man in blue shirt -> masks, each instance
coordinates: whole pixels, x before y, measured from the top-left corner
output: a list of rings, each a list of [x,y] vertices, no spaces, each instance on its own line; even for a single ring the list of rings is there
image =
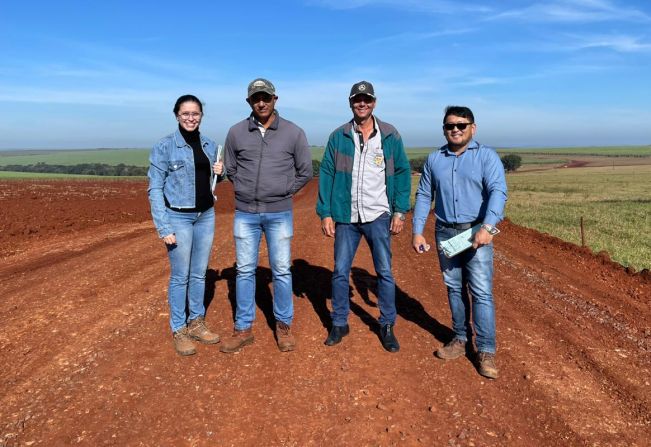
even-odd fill
[[[496,350],[495,335],[495,317],[492,291],[493,269],[493,235],[497,233],[496,225],[502,220],[507,191],[503,165],[495,150],[474,141],[476,126],[472,112],[468,107],[450,106],[445,111],[443,130],[447,144],[430,154],[424,167],[416,194],[413,222],[413,248],[420,254],[429,249],[423,230],[433,200],[436,219],[435,236],[437,248],[443,242],[481,223],[481,227],[475,234],[471,248],[448,259],[439,247],[438,255],[451,309],[454,339],[434,353],[439,358],[447,360],[458,358],[467,352],[473,352],[472,345],[473,325],[476,336],[478,373],[488,378],[497,379],[498,372],[494,359]],[[471,308],[468,291],[473,299]],[[472,326],[470,320],[472,310]]]

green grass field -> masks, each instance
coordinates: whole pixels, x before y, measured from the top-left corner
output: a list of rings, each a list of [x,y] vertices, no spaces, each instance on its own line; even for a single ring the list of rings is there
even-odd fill
[[[0,151],[0,165],[9,165],[13,164],[22,165],[35,164],[41,162],[51,164],[71,165],[83,163],[103,163],[111,165],[122,163],[126,165],[143,166],[148,166],[149,148],[140,148],[138,149],[93,149],[71,150],[22,150]],[[622,147],[593,147],[571,148],[498,148],[498,153],[516,153],[523,157],[523,164],[557,164],[566,160],[561,156],[598,156],[615,157],[619,156],[636,157],[651,157],[651,146],[624,146]],[[406,149],[409,159],[425,157],[435,148],[423,147],[412,147]],[[312,146],[312,156],[314,160],[322,160],[324,148]]]
[[[514,223],[541,231],[578,245],[581,245],[580,222],[583,216],[586,244],[594,252],[607,251],[615,262],[638,269],[651,269],[651,182],[651,165],[602,167],[572,169],[563,169],[507,174],[509,194],[505,215]],[[413,179],[414,193],[418,182],[418,176]]]
[[[141,166],[148,166],[148,160],[150,149],[98,149],[96,150],[59,150],[47,151],[43,150],[25,151],[0,151],[0,165],[23,165],[36,164],[40,162],[50,164],[69,165],[73,165],[85,163],[104,163],[110,165],[117,165],[121,163],[126,165]]]
[[[595,252],[607,251],[612,259],[626,266],[651,269],[651,179],[651,165],[628,166],[570,169],[514,174],[507,175],[509,198],[505,214],[515,223],[542,231],[576,244],[581,245],[580,220],[584,218],[586,244]]]

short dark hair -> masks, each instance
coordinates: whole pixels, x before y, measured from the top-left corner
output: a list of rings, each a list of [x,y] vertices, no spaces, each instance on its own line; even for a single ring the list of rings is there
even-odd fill
[[[201,101],[195,96],[190,94],[186,94],[179,97],[176,101],[173,111],[174,115],[177,116],[181,105],[182,104],[186,102],[192,102],[197,103],[199,107],[202,114],[203,112],[203,106]]]
[[[475,122],[473,114],[469,107],[461,106],[456,106],[452,105],[446,107],[443,122],[445,125],[446,120],[449,115],[452,115],[468,119],[471,123]]]

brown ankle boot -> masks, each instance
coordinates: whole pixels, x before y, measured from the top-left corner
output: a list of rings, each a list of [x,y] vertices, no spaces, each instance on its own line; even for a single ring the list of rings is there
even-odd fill
[[[252,333],[252,329],[249,328],[244,330],[239,330],[235,329],[231,336],[223,340],[220,349],[221,352],[228,353],[232,353],[240,351],[244,346],[254,343],[254,337]]]
[[[466,353],[466,341],[455,338],[446,344],[435,352],[436,357],[446,360],[450,360],[458,358]]]
[[[188,333],[187,327],[183,327],[183,328],[173,333],[173,338],[174,346],[177,353],[182,356],[186,356],[195,354],[196,350],[194,345]]]
[[[280,322],[276,322],[276,334],[277,344],[280,351],[283,352],[293,351],[295,349],[296,343],[295,339],[291,332],[291,327],[287,324]]]
[[[492,379],[498,379],[498,370],[495,363],[495,354],[486,352],[479,352],[477,362],[477,367],[479,374],[487,378]]]
[[[214,344],[220,342],[220,336],[210,331],[206,326],[204,317],[199,317],[191,321],[188,327],[188,335],[193,339],[206,344]]]

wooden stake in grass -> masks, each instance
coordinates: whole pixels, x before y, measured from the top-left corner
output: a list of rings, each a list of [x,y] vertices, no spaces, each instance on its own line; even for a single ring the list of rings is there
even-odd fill
[[[585,247],[584,227],[584,218],[585,217],[581,216],[580,220],[580,224],[581,242],[581,246],[584,247]]]

